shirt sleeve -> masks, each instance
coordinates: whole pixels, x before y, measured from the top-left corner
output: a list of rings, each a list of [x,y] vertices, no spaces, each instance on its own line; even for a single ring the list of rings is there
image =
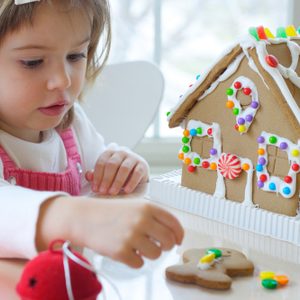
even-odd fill
[[[35,241],[36,231],[36,226],[39,214],[40,206],[43,202],[51,197],[64,194],[61,192],[45,192],[35,191],[28,189],[8,184],[4,185],[4,181],[2,179],[0,187],[0,257],[5,258],[25,258],[30,259],[36,255],[37,253]]]

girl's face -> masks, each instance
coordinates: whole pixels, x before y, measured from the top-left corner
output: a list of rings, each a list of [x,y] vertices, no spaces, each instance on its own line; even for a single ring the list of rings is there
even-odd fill
[[[87,60],[86,59],[91,33],[91,23],[86,13],[79,9],[65,10],[64,10],[57,0],[56,5],[42,4],[36,9],[32,24],[26,24],[17,31],[7,34],[0,46],[0,128],[16,137],[33,142],[38,142],[42,131],[58,126],[67,112],[72,106],[75,100],[79,95],[84,84]]]

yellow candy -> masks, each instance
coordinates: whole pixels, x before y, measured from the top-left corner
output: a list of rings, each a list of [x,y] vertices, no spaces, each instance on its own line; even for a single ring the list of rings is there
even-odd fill
[[[272,39],[276,37],[272,34],[272,33],[269,28],[264,28],[265,33],[268,38],[272,38]]]
[[[300,153],[299,150],[295,149],[291,151],[292,156],[296,156],[294,157],[299,156]]]
[[[287,36],[288,36],[292,37],[297,36],[297,32],[294,26],[292,25],[290,25],[286,27],[286,32]]]
[[[245,132],[246,130],[246,126],[244,125],[239,125],[238,129],[240,133],[241,132]]]
[[[202,257],[199,262],[202,263],[211,263],[215,258],[215,254],[213,253],[209,253],[211,254],[208,254]]]
[[[260,273],[260,277],[262,280],[265,279],[274,279],[275,275],[275,273],[271,271],[263,271],[261,272]]]

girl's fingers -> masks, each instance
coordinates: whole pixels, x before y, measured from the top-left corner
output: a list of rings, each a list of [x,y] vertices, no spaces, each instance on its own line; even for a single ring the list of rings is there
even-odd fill
[[[150,238],[155,241],[158,242],[162,250],[170,250],[177,242],[176,237],[172,229],[163,225],[159,223],[155,222],[151,227],[147,233]]]
[[[124,190],[126,193],[130,193],[134,191],[140,182],[141,183],[145,182],[148,180],[148,176],[147,171],[142,163],[138,163],[135,167],[130,177],[128,178],[126,183],[124,187]]]
[[[109,193],[114,195],[119,193],[121,189],[124,185],[125,183],[128,179],[135,168],[137,162],[131,158],[129,158],[127,157],[122,163],[119,168],[111,186],[109,190]]]
[[[97,161],[95,167],[93,178],[92,188],[93,192],[98,192],[99,190],[100,184],[102,180],[104,175],[105,167],[106,163],[113,154],[113,152],[111,151],[106,151],[104,152],[103,152]]]
[[[113,153],[111,157],[105,162],[104,171],[102,178],[102,180],[100,186],[100,193],[102,194],[106,194],[114,181],[120,167],[127,155],[126,152],[120,151],[119,152]]]
[[[146,236],[143,236],[138,239],[136,244],[135,246],[137,250],[137,252],[140,256],[145,257],[151,259],[156,259],[161,255],[162,251],[162,249],[160,245],[153,240]]]
[[[169,228],[175,236],[176,244],[181,244],[184,235],[184,231],[182,226],[175,216],[174,216],[168,212],[162,209],[157,206],[156,205],[153,209],[155,210],[152,213],[153,218],[164,227]]]
[[[129,266],[133,268],[138,268],[142,267],[144,263],[143,259],[135,249],[132,249],[128,250],[126,252],[120,253],[113,257],[112,258],[128,265]]]

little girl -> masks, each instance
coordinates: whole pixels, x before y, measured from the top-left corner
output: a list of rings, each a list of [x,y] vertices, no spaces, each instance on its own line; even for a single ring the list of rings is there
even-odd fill
[[[59,238],[67,240],[80,247],[88,247],[101,254],[135,267],[140,267],[143,263],[143,257],[154,259],[160,256],[162,250],[169,250],[176,244],[180,244],[183,237],[183,230],[177,219],[166,211],[145,201],[96,199],[86,196],[91,189],[95,193],[115,195],[123,191],[130,194],[139,184],[148,181],[148,165],[142,158],[128,150],[113,145],[105,146],[102,137],[96,132],[77,102],[85,83],[92,80],[106,60],[110,44],[110,26],[109,9],[107,0],[0,0],[0,7],[0,208],[0,257],[12,257],[31,258],[39,251],[45,249],[51,240]],[[100,58],[96,56],[96,49],[100,41],[102,46]]]

